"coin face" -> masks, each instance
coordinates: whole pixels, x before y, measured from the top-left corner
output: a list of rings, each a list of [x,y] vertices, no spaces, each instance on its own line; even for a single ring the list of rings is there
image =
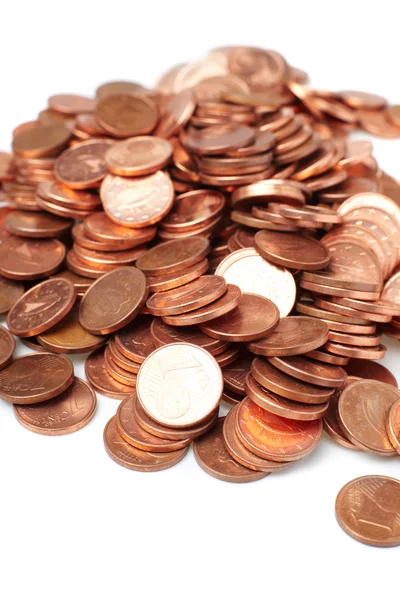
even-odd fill
[[[184,231],[197,226],[217,216],[223,210],[225,203],[225,199],[222,193],[211,190],[195,190],[184,194],[181,194],[177,197],[171,210],[162,221],[162,226],[171,231]]]
[[[85,362],[85,374],[91,386],[96,390],[106,396],[111,398],[122,399],[132,393],[132,388],[117,381],[110,375],[106,367],[104,357],[104,349],[100,348],[89,355]]]
[[[79,322],[78,317],[78,309],[74,307],[63,319],[54,326],[39,335],[37,339],[42,346],[47,349],[57,353],[65,353],[72,354],[92,351],[104,345],[106,341],[105,337],[93,335],[84,329]]]
[[[328,252],[324,246],[319,241],[296,234],[271,231],[264,230],[257,233],[254,239],[256,248],[260,255],[271,262],[280,266],[294,269],[315,270],[326,268],[330,261],[330,257]]]
[[[15,349],[15,340],[8,330],[0,326],[0,369],[7,365],[10,361],[12,357],[13,353]]]
[[[197,263],[206,257],[210,248],[209,242],[204,238],[196,236],[185,240],[174,240],[159,244],[146,252],[136,261],[136,266],[143,271],[146,276],[157,276],[177,272]]]
[[[24,287],[22,283],[8,279],[8,278],[0,276],[0,314],[6,314],[19,298],[23,295],[24,291]]]
[[[176,343],[180,342],[193,344],[203,348],[208,351],[214,356],[224,350],[227,346],[227,343],[222,341],[211,338],[202,332],[196,327],[174,327],[167,324],[161,319],[155,318],[151,325],[151,333],[158,347],[168,344]]]
[[[53,155],[66,147],[69,141],[72,136],[70,132],[63,123],[53,123],[45,125],[36,122],[31,126],[14,133],[12,148],[15,154],[22,157],[33,158]]]
[[[335,508],[338,521],[341,527],[353,538],[363,543],[375,546],[396,546],[400,544],[400,481],[388,477],[377,475],[370,475],[355,479],[346,484],[340,491],[337,497]]]
[[[172,155],[173,147],[169,141],[153,136],[138,136],[117,143],[109,149],[106,155],[106,162],[108,170],[115,175],[130,176],[143,176],[154,172],[164,167],[169,161]]]
[[[177,343],[161,347],[152,353],[144,362],[138,374],[136,387],[139,401],[146,412],[156,421],[170,427],[188,427],[205,420],[217,407],[222,394],[223,382],[220,368],[214,358],[206,351],[192,344],[185,344]]]
[[[138,246],[153,239],[156,234],[156,227],[151,227],[140,229],[133,229],[119,225],[110,220],[104,212],[98,212],[87,217],[84,222],[84,228],[87,235],[93,239],[102,242],[119,244],[120,249]]]
[[[0,243],[0,274],[7,278],[19,280],[27,280],[38,279],[46,275],[50,275],[58,269],[65,257],[65,246],[57,240],[32,240],[11,236]]]
[[[84,329],[96,335],[106,334],[116,331],[134,319],[144,304],[148,295],[148,290],[144,274],[134,267],[121,267],[105,275],[95,282],[84,295],[79,308],[79,320]]]
[[[5,227],[8,232],[12,234],[30,238],[46,238],[57,237],[68,231],[72,225],[72,221],[67,220],[47,213],[22,211],[14,211],[5,218]]]
[[[107,172],[105,161],[105,155],[107,151],[114,142],[106,140],[90,140],[73,146],[61,154],[56,161],[54,172],[55,176],[60,182],[73,189],[84,189],[93,187],[99,184],[105,176]]]
[[[102,97],[98,103],[95,113],[97,122],[107,131],[116,137],[127,138],[144,134],[149,133],[155,128],[158,118],[158,113],[156,105],[149,99],[142,95],[132,94],[123,94],[119,93]]]
[[[216,269],[215,274],[223,276],[228,283],[235,284],[244,292],[261,295],[272,301],[279,309],[281,318],[287,316],[290,312],[294,304],[296,295],[296,285],[292,274],[287,270],[272,264],[260,256],[255,249],[249,248],[236,251],[232,253],[224,259]]]
[[[215,125],[201,129],[192,129],[185,137],[185,146],[191,151],[195,153],[208,155],[213,154],[222,154],[226,151],[247,145],[253,141],[255,136],[252,128],[243,125],[232,123],[222,123],[224,124]]]
[[[75,377],[69,388],[59,395],[52,399],[33,406],[28,405],[24,406],[15,405],[14,410],[18,421],[26,428],[37,433],[48,435],[61,435],[74,432],[83,427],[93,418],[96,408],[96,398],[95,394],[87,383],[81,379]]]
[[[22,337],[28,337],[40,334],[59,322],[73,307],[76,297],[77,292],[72,282],[66,279],[54,278],[40,283],[29,290],[14,304],[8,315],[7,324],[11,332]]]
[[[156,345],[150,329],[153,320],[145,314],[137,317],[129,324],[122,329],[118,331],[114,339],[118,350],[130,360],[142,363],[146,357],[156,349]]]
[[[256,354],[260,354],[266,356],[292,356],[310,351],[318,348],[327,341],[329,330],[327,325],[319,319],[308,317],[287,317],[281,320],[273,332],[267,337],[249,344],[248,345],[249,350]]]
[[[73,364],[65,357],[45,352],[27,355],[16,358],[0,372],[0,397],[12,403],[19,404],[32,404],[50,399],[63,392],[73,382]]]

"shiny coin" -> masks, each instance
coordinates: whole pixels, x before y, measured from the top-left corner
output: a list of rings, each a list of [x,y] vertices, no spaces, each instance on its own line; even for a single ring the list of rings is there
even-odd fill
[[[46,238],[57,237],[70,230],[73,222],[47,213],[36,212],[13,211],[7,215],[5,222],[5,228],[9,233],[23,237],[34,238]]]
[[[61,154],[56,161],[54,173],[56,178],[62,183],[71,188],[80,190],[98,186],[105,176],[107,172],[105,161],[105,154],[112,144],[112,142],[107,140],[89,140],[73,146]]]
[[[248,348],[251,352],[265,356],[292,356],[310,351],[320,347],[327,341],[329,330],[327,326],[323,321],[309,317],[287,317],[281,320],[275,330],[267,337],[248,344]]]
[[[171,143],[166,140],[152,136],[139,136],[116,143],[108,150],[105,157],[108,170],[115,175],[128,176],[141,176],[150,174],[164,167],[169,161],[172,155],[173,149]]]
[[[4,367],[11,361],[13,353],[15,349],[15,340],[8,330],[0,326],[0,370]]]
[[[91,353],[85,362],[85,374],[91,386],[100,393],[111,398],[122,399],[132,392],[132,388],[117,381],[111,376],[105,366],[104,353],[103,347]]]
[[[7,278],[19,280],[34,280],[56,272],[64,260],[65,254],[65,246],[57,240],[32,240],[11,236],[0,243],[0,274]]]
[[[311,238],[307,238],[296,234],[275,232],[263,230],[257,233],[254,239],[256,249],[262,257],[279,266],[295,269],[314,270],[322,269],[328,265],[330,261],[330,256],[323,244]]]

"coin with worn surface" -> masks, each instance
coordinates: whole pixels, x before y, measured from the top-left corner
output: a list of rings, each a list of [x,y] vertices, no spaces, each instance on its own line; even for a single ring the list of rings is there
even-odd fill
[[[127,443],[120,435],[117,428],[117,420],[114,416],[107,424],[104,431],[104,440],[105,448],[110,458],[123,467],[136,471],[149,472],[159,471],[173,466],[182,460],[188,451],[188,447],[172,452],[147,452],[134,447]]]
[[[275,367],[293,377],[312,384],[324,387],[340,388],[344,386],[347,378],[347,374],[345,370],[337,366],[322,363],[314,361],[302,355],[279,357],[272,357],[268,358],[269,362]]]
[[[171,231],[184,231],[189,230],[203,223],[212,219],[221,213],[225,205],[225,199],[222,193],[212,190],[204,190],[200,189],[182,194],[177,197],[171,210],[162,221],[162,226]]]
[[[134,229],[118,225],[108,218],[106,214],[102,212],[98,212],[91,215],[84,220],[84,228],[87,235],[94,240],[105,243],[109,243],[118,245],[119,249],[126,249],[141,245],[153,239],[156,234],[156,227],[151,227],[139,229]]]
[[[281,318],[287,316],[291,310],[295,301],[296,293],[296,285],[292,274],[287,270],[272,264],[260,256],[256,250],[251,248],[246,248],[234,252],[229,255],[220,263],[214,274],[223,276],[227,282],[239,286],[242,292],[246,292],[260,295],[272,301],[278,307]]]
[[[117,347],[122,354],[126,356],[129,360],[141,363],[157,348],[151,330],[152,319],[145,315],[140,315],[116,334],[114,339]]]
[[[158,120],[158,111],[156,106],[153,101],[143,95],[133,94],[123,94],[119,93],[102,97],[99,101],[96,108],[95,114],[97,122],[108,132],[116,137],[123,138],[127,138],[144,134],[149,133],[155,128]]]
[[[397,387],[397,381],[395,377],[386,367],[379,363],[369,360],[352,358],[346,366],[345,370],[349,376],[353,376],[368,379],[372,379],[386,383]]]
[[[162,243],[152,248],[146,252],[137,260],[136,265],[147,276],[158,276],[173,273],[184,269],[198,262],[206,257],[210,249],[210,245],[208,239],[196,236],[183,240],[175,240]]]
[[[247,397],[239,406],[237,413],[236,429],[240,440],[248,450],[261,457],[279,462],[290,462],[302,458],[311,452],[316,446],[322,434],[322,420],[300,421],[284,418],[263,409]]]
[[[326,324],[319,319],[308,317],[302,317],[294,316],[282,319],[274,331],[268,337],[257,340],[248,344],[248,349],[254,353],[266,356],[292,356],[310,351],[320,347],[327,341],[329,330]]]
[[[50,399],[66,390],[73,381],[73,366],[69,358],[44,352],[21,356],[12,360],[13,361],[0,371],[0,397],[14,404],[32,404]]]
[[[0,370],[4,367],[11,361],[13,353],[15,349],[15,340],[8,330],[1,326],[0,327]]]
[[[55,216],[48,213],[21,211],[13,211],[6,216],[5,223],[5,228],[9,233],[23,237],[34,238],[46,238],[57,237],[68,231],[72,225],[72,221]]]
[[[275,304],[269,300],[261,296],[254,294],[244,293],[241,297],[239,304],[234,310],[223,316],[200,325],[201,330],[209,336],[214,338],[232,342],[257,340],[274,331],[279,322],[279,311]]]
[[[37,335],[56,325],[72,308],[76,299],[77,292],[72,282],[66,279],[56,278],[41,282],[26,292],[14,305],[8,314],[7,320],[7,324],[11,332],[21,337],[28,337]]]
[[[105,176],[107,172],[105,161],[105,155],[108,149],[112,146],[113,142],[108,140],[90,140],[74,145],[61,154],[56,161],[54,171],[55,176],[60,182],[73,189],[84,189],[98,186]]]
[[[61,394],[51,399],[36,405],[28,406],[14,405],[14,411],[19,423],[28,429],[37,433],[47,435],[61,435],[74,432],[82,428],[89,423],[94,416],[97,402],[95,394],[88,384],[80,378],[75,377],[71,385]]]
[[[326,248],[317,240],[296,234],[276,232],[264,230],[258,232],[255,236],[254,240],[256,249],[262,257],[279,266],[295,269],[314,270],[325,268],[330,263],[330,257]]]
[[[142,450],[150,452],[170,452],[187,447],[191,442],[191,438],[180,440],[168,440],[153,435],[142,428],[136,419],[133,406],[136,401],[135,394],[125,399],[119,406],[116,415],[118,431],[122,438],[131,445]]]
[[[24,294],[24,288],[23,284],[17,281],[11,280],[7,278],[0,275],[0,315],[6,314],[20,297]]]
[[[161,220],[170,210],[173,204],[174,192],[172,183],[168,174],[162,171],[158,171],[152,174],[142,177],[128,178],[110,174],[106,176],[101,185],[100,194],[105,212],[111,220],[122,226],[136,228],[147,227]]]
[[[395,451],[388,437],[386,428],[389,412],[393,404],[400,399],[400,391],[393,386],[375,380],[365,379],[355,381],[343,390],[338,401],[338,420],[347,437],[358,447],[371,452],[388,455],[394,455]]]
[[[11,236],[0,243],[0,274],[8,278],[18,280],[34,280],[56,272],[64,260],[66,250],[64,245],[59,241],[54,239],[50,240],[32,240]]]
[[[216,340],[203,333],[196,327],[174,327],[167,324],[161,319],[155,317],[151,324],[151,333],[157,346],[162,346],[168,344],[181,342],[193,344],[201,347],[209,352],[214,356],[225,350],[228,344],[227,342]],[[116,340],[122,335],[126,328],[117,334]]]
[[[108,170],[115,175],[128,176],[141,176],[153,173],[167,165],[172,155],[173,149],[172,145],[169,141],[153,136],[139,136],[118,142],[107,151],[105,159]]]
[[[211,430],[195,440],[194,445],[194,454],[199,465],[205,472],[214,477],[223,481],[241,483],[255,481],[263,478],[269,473],[246,468],[231,457],[225,446],[223,432],[224,418],[219,418],[214,426]]]
[[[336,499],[335,510],[339,524],[346,533],[358,541],[369,545],[383,547],[400,546],[400,481],[389,477],[378,475],[370,475],[356,478],[345,485],[340,491]]]
[[[80,324],[78,318],[78,307],[74,308],[58,323],[37,337],[37,339],[41,346],[56,353],[63,353],[74,354],[88,352],[92,351],[104,345],[106,341],[105,337],[93,335],[84,329]]]
[[[151,313],[157,316],[173,315],[185,313],[200,308],[217,300],[225,293],[227,286],[225,279],[223,277],[214,275],[205,275],[194,281],[173,290],[153,294],[148,300],[146,305]]]
[[[148,290],[144,274],[134,267],[122,267],[104,275],[91,286],[82,299],[79,310],[79,323],[88,331],[96,335],[106,334],[116,331],[133,320],[135,316],[139,314],[148,296]]]
[[[105,365],[104,354],[104,349],[101,348],[91,353],[85,362],[85,374],[91,386],[96,390],[106,396],[111,398],[122,399],[132,392],[132,387],[123,384],[115,380],[109,373]]]
[[[152,419],[167,426],[179,428],[192,426],[205,420],[214,412],[221,398],[223,383],[221,371],[215,359],[206,351],[199,347],[192,344],[175,343],[157,349],[144,361],[138,374],[136,386],[139,401],[144,409]]]

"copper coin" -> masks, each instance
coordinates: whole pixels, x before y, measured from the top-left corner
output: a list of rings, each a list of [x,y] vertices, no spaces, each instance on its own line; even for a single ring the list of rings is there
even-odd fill
[[[4,367],[11,361],[15,347],[15,340],[8,330],[1,326],[0,327],[0,370]]]
[[[258,480],[263,478],[269,473],[250,469],[235,461],[228,452],[225,446],[223,432],[224,418],[219,418],[213,428],[194,442],[194,451],[196,459],[199,465],[205,472],[214,477],[223,481],[238,483],[244,483]]]
[[[77,307],[71,310],[61,321],[37,337],[37,339],[40,345],[51,351],[58,353],[63,353],[74,354],[88,352],[92,351],[104,345],[106,338],[94,335],[85,330],[80,324],[78,320],[78,311]]]
[[[134,263],[147,248],[146,246],[141,246],[130,249],[104,252],[83,247],[76,243],[72,246],[74,251],[79,258],[84,263],[99,269],[103,268],[107,271],[111,265],[122,266],[126,266]]]
[[[319,318],[325,321],[336,321],[339,323],[360,326],[367,326],[372,323],[368,320],[355,317],[342,315],[325,309],[316,307],[317,306],[309,302],[298,302],[295,307],[297,312],[301,314],[314,317]],[[319,299],[315,299],[316,305]],[[304,276],[305,272],[301,275]]]
[[[254,471],[261,471],[267,473],[276,471],[286,467],[285,463],[281,463],[259,457],[248,450],[241,442],[236,432],[236,422],[238,407],[233,407],[226,416],[223,425],[223,438],[226,449],[234,460],[245,467]]]
[[[398,316],[399,309],[398,305],[380,301],[376,302],[371,302],[350,298],[333,298],[332,301],[341,306],[346,307],[352,308],[361,312],[367,312],[372,314],[392,316]]]
[[[153,472],[162,470],[173,466],[182,460],[188,451],[188,447],[172,452],[167,452],[161,453],[157,452],[147,452],[134,447],[127,443],[120,435],[117,428],[117,421],[115,416],[107,424],[104,433],[104,440],[105,448],[110,458],[120,465],[131,470],[146,472]]]
[[[392,305],[398,305],[400,298],[400,273],[397,272],[392,275],[392,277],[386,281],[383,289],[381,294],[380,301],[387,304]]]
[[[236,360],[227,367],[223,368],[222,372],[224,381],[224,384],[228,389],[241,394],[245,394],[245,385],[246,377],[249,372],[253,358],[251,354],[247,352],[243,352]]]
[[[330,258],[329,254],[323,245],[316,240],[295,234],[266,231],[265,230],[257,233],[255,237],[255,246],[260,255],[264,258],[280,266],[297,269],[316,270],[326,267],[330,263]]]
[[[164,425],[180,428],[192,426],[205,420],[213,413],[218,405],[222,392],[223,383],[220,369],[214,358],[206,351],[192,344],[175,343],[157,349],[145,360],[138,374],[137,383],[137,391],[139,402],[151,418]]]
[[[121,367],[114,359],[112,354],[110,350],[110,346],[108,344],[104,351],[104,356],[105,364],[106,368],[113,379],[131,388],[131,390],[135,389],[136,385],[137,378],[137,374],[127,370]]]
[[[275,303],[279,310],[281,317],[285,317],[292,310],[296,295],[296,285],[292,274],[287,270],[272,264],[261,257],[255,249],[251,248],[246,248],[232,253],[225,258],[217,268],[215,274],[223,276],[228,283],[235,284],[244,292],[255,293],[264,297]]]
[[[85,374],[91,386],[100,393],[108,397],[119,399],[124,399],[127,395],[132,393],[132,389],[130,386],[126,386],[112,378],[105,366],[104,355],[104,349],[101,348],[91,353],[85,362]]]
[[[291,462],[302,458],[314,450],[322,434],[322,420],[304,421],[299,421],[285,418],[266,411],[247,397],[239,406],[237,413],[236,429],[240,440],[248,450],[261,457],[279,462]]]
[[[259,295],[244,293],[237,308],[225,315],[201,325],[200,326],[201,330],[211,337],[228,341],[250,341],[259,339],[274,331],[279,322],[279,312],[275,304],[269,300]]]
[[[110,340],[107,347],[105,351],[105,358],[107,362],[108,357],[121,368],[131,373],[137,374],[140,368],[141,363],[132,360],[128,358],[122,353],[117,345],[114,340]]]
[[[314,385],[331,388],[339,388],[343,387],[347,379],[347,374],[345,370],[337,366],[329,365],[311,360],[306,357],[301,355],[296,356],[280,357],[271,357],[267,359],[274,367],[295,378]]]
[[[344,288],[334,287],[326,285],[314,283],[301,279],[300,284],[300,288],[308,290],[320,294],[337,297],[354,298],[358,300],[378,300],[379,296],[379,292],[367,292],[356,290],[351,290]]]
[[[157,276],[147,276],[147,282],[149,286],[150,292],[160,292],[175,289],[197,279],[207,272],[209,266],[209,262],[206,258],[197,263],[179,271],[169,274]]]
[[[192,311],[214,302],[224,294],[227,288],[226,280],[223,277],[214,275],[205,275],[194,281],[182,286],[177,289],[153,294],[148,300],[146,305],[152,314],[159,316],[163,316],[180,314]]]
[[[66,279],[54,278],[40,283],[28,290],[14,305],[8,314],[7,320],[7,324],[11,332],[21,337],[28,337],[37,335],[47,330],[58,323],[71,309],[75,302],[77,292],[73,284]]]
[[[117,347],[122,354],[126,356],[129,360],[141,363],[157,348],[150,328],[153,320],[146,316],[142,315],[137,317],[130,323],[122,329],[118,331],[114,339]]]
[[[163,112],[155,133],[162,138],[169,138],[179,132],[191,118],[195,109],[195,103],[193,97],[193,93],[191,89],[184,89],[170,99],[164,108]]]
[[[274,331],[267,337],[251,343],[247,346],[249,350],[256,354],[260,354],[264,356],[292,356],[310,351],[320,347],[327,341],[329,330],[326,324],[320,320],[309,317],[300,317],[295,316],[282,319]]]
[[[338,420],[346,435],[356,446],[371,452],[388,455],[393,455],[395,452],[386,432],[386,425],[391,407],[400,397],[400,392],[393,386],[374,380],[365,379],[356,381],[347,386],[341,393],[338,404]]]
[[[330,330],[328,337],[329,341],[337,342],[342,344],[346,344],[350,345],[371,347],[379,345],[380,340],[380,335],[361,335],[339,332],[341,331],[334,331]]]
[[[315,302],[317,306],[335,312],[341,316],[341,315],[358,318],[359,317],[363,319],[368,321],[388,323],[391,319],[391,315],[387,315],[377,314],[368,312],[345,306],[338,303],[344,298],[337,299],[336,298],[337,302],[333,302],[322,297],[320,298],[316,298]]]
[[[51,276],[51,278],[56,278],[54,277],[70,280],[68,281],[72,282],[78,294],[86,291],[91,284],[93,283],[92,279],[88,278],[82,277],[72,272],[67,269],[64,269],[56,274]]]
[[[382,344],[376,346],[370,347],[343,344],[338,342],[327,342],[322,348],[332,354],[337,354],[340,356],[351,358],[359,358],[377,360],[384,358],[387,348]]]
[[[61,206],[51,200],[44,199],[38,195],[35,200],[39,209],[55,215],[64,219],[83,219],[89,215],[93,214],[93,210],[83,210],[73,209],[63,206]]]
[[[384,97],[374,94],[366,92],[346,90],[339,93],[340,97],[345,103],[353,108],[359,109],[360,108],[372,110],[376,110],[386,107],[387,101]]]
[[[21,356],[12,360],[5,368],[0,371],[0,397],[14,404],[33,404],[50,399],[61,393],[70,386],[74,378],[73,365],[68,358],[49,353],[43,352]]]
[[[302,275],[302,280],[305,281],[337,288],[379,293],[381,289],[381,282],[365,281],[361,281],[353,279],[351,272],[350,274],[338,272],[328,270],[330,271],[312,272],[304,272]]]
[[[89,423],[94,416],[97,402],[95,394],[87,383],[79,378],[75,377],[71,385],[63,392],[59,395],[51,399],[36,405],[29,406],[29,405],[22,406],[14,405],[14,411],[19,423],[28,429],[39,434],[50,435],[62,435],[74,432],[82,428]]]
[[[157,345],[160,346],[173,343],[188,343],[196,345],[208,351],[214,356],[225,350],[228,344],[224,341],[216,340],[203,333],[196,327],[174,327],[167,324],[161,319],[155,317],[151,324],[151,333]],[[116,335],[116,340],[121,339],[127,327]],[[152,342],[146,342],[146,346]]]
[[[92,190],[73,190],[62,184],[56,181],[45,182],[40,183],[37,188],[38,195],[45,199],[50,200],[54,203],[64,207],[81,210],[94,210],[100,206],[101,202],[98,193]]]
[[[56,178],[62,183],[71,188],[76,189],[84,189],[94,187],[100,184],[107,172],[105,161],[105,154],[112,144],[110,140],[89,140],[73,146],[61,154],[56,161],[54,173]]]
[[[99,212],[91,215],[85,219],[84,224],[85,233],[91,238],[102,243],[106,243],[118,245],[119,249],[126,249],[141,245],[153,239],[156,234],[156,227],[151,227],[140,229],[134,229],[118,225],[108,218],[105,213]]]
[[[244,398],[244,394],[239,394],[225,387],[224,388],[223,393],[221,399],[222,402],[224,402],[230,406],[235,406],[241,402]]]
[[[142,255],[136,262],[136,266],[143,271],[146,276],[156,276],[168,274],[176,272],[191,266],[206,257],[210,248],[209,242],[205,238],[197,237],[193,237],[186,240],[175,240],[159,244]]]
[[[156,105],[148,98],[143,95],[133,94],[121,94],[121,93],[103,97],[99,101],[95,113],[97,122],[107,131],[115,137],[126,138],[150,133],[156,126],[158,118],[158,113]]]
[[[349,362],[345,369],[349,376],[353,376],[368,379],[372,379],[386,383],[397,387],[397,381],[394,375],[385,367],[381,364],[370,360],[352,358]]]
[[[302,421],[311,421],[322,417],[328,411],[329,402],[318,404],[308,404],[296,401],[294,402],[265,388],[249,373],[246,379],[246,392],[248,397],[259,406],[272,413],[287,418]]]
[[[232,198],[232,204],[235,205],[239,203],[242,205],[245,202],[264,204],[279,199],[287,204],[304,205],[306,197],[311,197],[311,193],[305,185],[299,182],[285,180],[283,179],[270,179],[243,186],[233,191]]]
[[[91,112],[95,109],[97,101],[94,99],[75,94],[60,94],[51,96],[48,100],[49,109],[65,114],[72,115],[83,112]]]
[[[37,124],[24,130],[22,130],[14,134],[12,146],[14,153],[19,156],[30,158],[49,156],[53,155],[64,149],[67,145],[71,137],[71,133],[63,123],[53,123],[47,125]]]
[[[65,247],[59,240],[32,240],[12,236],[3,240],[0,246],[0,274],[10,279],[23,280],[29,280],[38,279],[44,276],[56,272],[63,261],[65,256]]]
[[[330,388],[325,388],[308,383],[295,378],[276,368],[267,360],[261,357],[256,357],[253,361],[251,367],[251,373],[258,383],[268,390],[290,400],[296,401],[308,404],[320,404],[325,403],[331,398],[334,393],[334,389]]]
[[[168,174],[162,171],[158,171],[152,174],[143,177],[129,178],[109,174],[104,179],[101,186],[100,193],[104,209],[110,219],[119,225],[135,228],[147,227],[161,220],[172,208],[174,193],[172,182]]]
[[[184,440],[193,439],[209,430],[214,424],[218,416],[218,407],[214,412],[206,421],[192,427],[182,428],[181,429],[169,427],[158,423],[150,418],[148,414],[144,410],[141,405],[137,400],[137,395],[136,398],[134,403],[133,403],[134,415],[140,426],[148,432],[157,437],[170,440]]]
[[[148,290],[144,275],[134,267],[122,267],[104,275],[91,286],[82,299],[79,310],[79,322],[88,331],[96,335],[110,333],[120,329],[134,319],[145,303],[148,294]]]
[[[130,396],[122,401],[118,408],[116,415],[118,432],[127,443],[135,447],[148,452],[171,452],[185,448],[191,443],[191,439],[175,440],[165,440],[159,437],[153,435],[142,428],[136,420],[133,405],[135,401],[134,396]]]
[[[383,194],[371,193],[361,193],[353,196],[341,204],[338,210],[339,214],[344,217],[348,214],[362,208],[376,209],[384,212],[393,218],[399,225],[400,221],[400,207],[392,200]]]
[[[339,423],[337,417],[337,413],[338,395],[336,395],[329,401],[329,407],[327,411],[323,417],[323,424],[325,432],[337,443],[342,446],[349,449],[354,450],[359,450],[346,436]]]
[[[110,271],[114,270],[119,267],[115,265],[110,265],[105,270],[104,265],[99,267],[100,266],[89,265],[81,260],[77,255],[73,249],[67,252],[66,258],[66,262],[68,269],[77,274],[83,277],[93,279],[97,279],[105,274],[105,271]]]
[[[360,280],[366,282],[372,282],[381,284],[382,278],[380,267],[375,254],[362,243],[353,240],[349,240],[338,237],[339,238],[324,239],[323,242],[328,250],[331,257],[331,270],[340,277],[341,272],[345,273],[345,279],[348,281],[353,277],[355,281]]]
[[[171,143],[166,140],[152,136],[140,136],[121,141],[113,145],[106,153],[105,159],[108,170],[115,175],[128,176],[141,176],[153,173],[168,164],[172,155],[173,149]]]
[[[72,227],[72,222],[47,213],[15,211],[7,215],[5,221],[5,227],[8,232],[12,234],[30,238],[46,238],[57,237],[68,231]]]
[[[239,356],[240,350],[237,345],[229,344],[228,348],[219,354],[215,355],[216,360],[221,369],[226,366],[233,363]]]
[[[103,98],[110,95],[120,94],[124,94],[139,93],[145,89],[141,85],[134,82],[128,81],[111,81],[103,84],[99,86],[96,90],[96,98]]]
[[[84,223],[77,223],[72,229],[72,236],[75,242],[80,246],[89,249],[102,252],[117,252],[129,249],[131,245],[131,242],[125,243],[123,240],[121,243],[108,241],[109,242],[94,240],[87,236],[85,228]],[[134,247],[138,247],[135,244]]]
[[[198,154],[205,154],[209,155],[216,154],[221,154],[229,150],[232,150],[249,144],[254,140],[255,136],[253,129],[247,126],[233,123],[224,123],[219,125],[213,125],[200,130],[193,129],[185,134],[184,141],[184,145],[191,151]]]
[[[330,364],[338,366],[343,366],[347,365],[350,359],[346,357],[332,354],[326,351],[319,349],[305,353],[306,356],[313,359],[326,364]]]
[[[7,313],[15,303],[24,293],[24,288],[23,284],[17,281],[11,280],[5,277],[0,276],[0,314],[3,315]]]
[[[182,231],[183,230],[189,230],[203,223],[212,219],[221,213],[225,204],[225,198],[220,192],[212,190],[193,190],[193,191],[182,194],[177,197],[171,210],[161,223],[165,229]]]
[[[399,522],[400,500],[400,481],[389,477],[378,475],[369,475],[352,480],[341,489],[336,499],[335,510],[339,524],[346,533],[358,541],[369,545],[382,547],[400,546],[400,526]]]

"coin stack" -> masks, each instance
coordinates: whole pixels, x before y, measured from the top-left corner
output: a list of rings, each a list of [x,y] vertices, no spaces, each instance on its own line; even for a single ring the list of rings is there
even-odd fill
[[[335,92],[311,89],[306,72],[292,66],[276,51],[233,46],[212,50],[204,59],[169,69],[151,90],[131,81],[106,82],[97,89],[95,98],[66,94],[53,95],[35,120],[19,125],[13,132],[12,154],[0,153],[1,198],[7,204],[0,209],[0,313],[7,316],[8,330],[0,328],[0,396],[14,404],[17,420],[33,431],[55,435],[74,431],[90,421],[97,405],[93,390],[123,401],[104,432],[105,449],[116,462],[133,470],[154,471],[172,466],[184,457],[192,440],[198,464],[216,478],[239,482],[258,480],[308,455],[317,445],[323,429],[336,441],[349,448],[391,456],[400,451],[399,391],[393,375],[373,360],[385,356],[381,333],[400,340],[400,184],[379,168],[369,141],[348,139],[356,128],[387,138],[400,137],[400,106],[392,106],[380,95],[349,90]],[[351,494],[343,493],[337,503],[338,517],[346,531],[365,542],[387,545],[394,540],[376,538],[345,523],[344,506]],[[86,353],[85,372],[90,386],[74,376],[71,362],[63,354]],[[397,489],[391,482],[374,481],[353,484],[373,498],[385,487]],[[15,343],[12,333],[37,353],[12,360]],[[217,416],[221,399],[232,408],[225,419]]]

